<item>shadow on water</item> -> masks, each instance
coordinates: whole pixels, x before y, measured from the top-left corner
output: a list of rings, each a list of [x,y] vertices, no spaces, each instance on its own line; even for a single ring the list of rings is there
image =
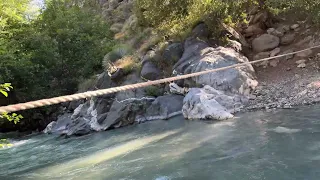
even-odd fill
[[[169,121],[156,121],[105,132],[96,133],[81,137],[76,137],[65,139],[44,135],[33,138],[34,142],[29,142],[17,147],[0,152],[1,161],[6,163],[0,164],[2,179],[106,179],[110,180],[125,179],[202,179],[312,179],[318,179],[320,172],[318,168],[320,164],[320,123],[318,106],[301,108],[294,110],[280,110],[269,113],[259,112],[240,114],[238,118],[227,121],[212,123],[197,121],[186,121],[181,117],[176,117]]]

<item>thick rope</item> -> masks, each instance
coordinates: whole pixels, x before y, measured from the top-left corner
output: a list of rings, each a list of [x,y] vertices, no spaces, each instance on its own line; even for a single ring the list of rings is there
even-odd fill
[[[40,100],[17,104],[5,106],[0,107],[0,114],[14,112],[22,110],[30,109],[57,104],[65,102],[73,101],[102,95],[115,93],[118,92],[123,91],[140,88],[149,86],[161,84],[175,81],[185,79],[202,75],[206,74],[220,71],[232,68],[235,68],[251,64],[260,63],[258,62],[268,61],[273,59],[287,56],[292,55],[316,48],[320,48],[320,45],[318,45],[298,51],[297,51],[276,56],[248,62],[237,64],[220,68],[209,70],[199,72],[173,77],[152,81],[128,85],[111,88],[104,89],[92,91],[70,95],[63,96]]]

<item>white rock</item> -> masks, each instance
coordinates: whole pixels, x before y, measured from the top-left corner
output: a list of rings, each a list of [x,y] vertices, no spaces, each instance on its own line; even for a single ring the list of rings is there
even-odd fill
[[[236,95],[232,96],[225,95],[222,91],[219,91],[209,86],[205,86],[204,88],[191,88],[188,93],[184,99],[182,111],[185,118],[188,119],[203,119],[220,120],[224,120],[229,119],[233,117],[232,113],[239,111],[242,105],[241,97]]]
[[[42,132],[47,134],[52,132],[52,128],[58,123],[56,121],[52,121],[52,122],[47,125],[47,127],[43,130],[44,131]]]
[[[301,64],[306,62],[306,60],[302,59],[303,60],[299,60],[294,63],[298,64]]]
[[[279,54],[281,50],[280,48],[276,48],[270,52],[270,57],[271,57],[275,56]]]
[[[297,67],[300,68],[305,68],[306,66],[306,64],[304,63],[299,64]]]
[[[267,31],[268,34],[272,34],[275,30],[275,28],[269,28]]]
[[[290,26],[290,30],[291,28],[292,30],[296,29],[301,25],[297,24],[292,24],[294,25]]]
[[[187,93],[188,91],[188,89],[186,88],[182,88],[175,83],[171,83],[169,84],[170,90],[170,92],[174,94],[179,94],[183,95]]]

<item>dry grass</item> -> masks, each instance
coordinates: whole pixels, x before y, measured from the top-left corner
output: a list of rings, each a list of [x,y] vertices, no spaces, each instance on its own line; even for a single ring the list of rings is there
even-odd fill
[[[126,38],[126,33],[124,32],[118,32],[120,33],[116,33],[114,36],[115,41],[116,40],[123,39],[125,36]]]
[[[136,57],[132,56],[126,56],[122,58],[114,63],[114,65],[118,68],[122,68],[125,74],[129,74],[130,73],[134,70],[139,67],[139,63]]]
[[[140,47],[138,51],[140,54],[144,54],[149,50],[150,50],[151,47],[159,43],[162,39],[160,36],[156,35],[152,35],[148,40],[144,41],[142,45]]]

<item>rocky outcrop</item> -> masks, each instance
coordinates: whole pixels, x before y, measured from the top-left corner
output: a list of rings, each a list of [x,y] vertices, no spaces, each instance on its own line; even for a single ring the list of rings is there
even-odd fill
[[[174,74],[176,75],[193,73],[207,70],[211,69],[215,69],[240,63],[248,62],[247,58],[239,53],[237,53],[234,49],[221,47],[215,48],[210,47],[205,41],[197,40],[199,39],[189,38],[185,43],[184,48],[185,50],[182,57],[174,66]],[[207,74],[185,80],[182,84],[178,84],[188,87],[203,87],[204,85],[208,85],[218,90],[221,90],[226,92],[244,94],[249,94],[252,89],[254,89],[257,84],[254,74],[254,70],[251,65],[247,65],[242,67],[229,69],[222,71]]]
[[[149,108],[154,100],[154,98],[145,97],[145,90],[141,87],[140,89],[130,90],[102,96],[90,99],[84,103],[79,105],[74,111],[73,114],[64,114],[63,116],[59,117],[57,122],[53,122],[48,125],[44,132],[49,133],[64,134],[68,136],[75,135],[84,135],[94,131],[101,131],[114,128],[117,128],[135,123],[136,117],[145,114],[145,110]],[[121,85],[136,84],[134,83],[144,82],[135,74],[129,74]],[[97,86],[106,88],[105,86],[111,77],[103,75],[106,73],[102,73],[97,81]]]
[[[229,96],[225,94],[221,91],[219,91],[209,86],[205,86],[204,88],[191,88],[185,98],[184,98],[182,111],[185,118],[188,119],[199,119],[206,120],[210,119],[221,120],[225,120],[233,117],[232,113],[238,112],[245,102],[245,98],[237,95],[233,95]]]
[[[174,83],[170,84],[170,91],[179,94],[187,94],[183,101],[183,106],[182,110],[183,116],[187,119],[199,119],[222,120],[234,117],[232,113],[239,111],[247,101],[249,95],[252,90],[254,90],[258,83],[255,79],[255,73],[253,68],[250,64],[239,68],[232,68],[207,74],[177,82],[182,88],[175,84]],[[232,48],[217,47],[217,48],[210,47],[206,41],[192,36],[185,41],[183,57],[173,66],[174,70],[173,74],[178,75],[188,74],[207,70],[220,68],[237,64],[248,62],[248,59],[237,51]],[[191,87],[189,89],[185,87]]]
[[[155,99],[156,100],[152,103],[150,107],[146,109],[146,113],[137,117],[136,121],[138,122],[142,122],[156,120],[163,119],[161,120],[166,120],[177,115],[181,114],[184,96],[178,95],[164,95],[166,96],[161,96]]]

